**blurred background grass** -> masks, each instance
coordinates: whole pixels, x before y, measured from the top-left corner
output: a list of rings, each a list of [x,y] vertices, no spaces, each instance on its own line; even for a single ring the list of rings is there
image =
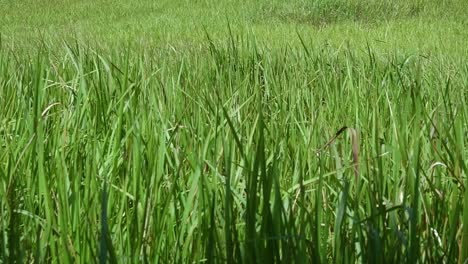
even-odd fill
[[[372,0],[365,1],[351,0],[304,1],[300,0],[288,1],[252,1],[223,0],[219,1],[164,1],[139,0],[135,1],[86,0],[82,1],[64,0],[43,1],[25,0],[18,1],[0,0],[0,30],[2,41],[17,49],[36,47],[38,42],[45,42],[51,45],[61,44],[62,40],[77,39],[86,43],[94,43],[106,48],[129,43],[151,48],[164,46],[185,47],[199,46],[205,39],[205,31],[209,32],[213,39],[225,39],[229,37],[228,24],[230,24],[234,33],[242,36],[253,35],[260,42],[272,47],[286,45],[301,45],[296,33],[301,34],[305,41],[310,43],[327,44],[337,47],[348,45],[355,47],[365,47],[368,43],[375,49],[385,52],[397,50],[402,53],[442,53],[455,56],[466,55],[468,43],[468,2],[463,0],[441,1],[430,0],[426,1],[394,1]]]

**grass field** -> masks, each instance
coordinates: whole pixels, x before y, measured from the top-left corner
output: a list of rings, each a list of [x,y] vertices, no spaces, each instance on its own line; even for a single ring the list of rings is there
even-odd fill
[[[0,263],[277,263],[467,263],[468,259],[468,140],[468,3],[464,1],[382,1],[378,0],[270,1],[138,1],[0,0]]]

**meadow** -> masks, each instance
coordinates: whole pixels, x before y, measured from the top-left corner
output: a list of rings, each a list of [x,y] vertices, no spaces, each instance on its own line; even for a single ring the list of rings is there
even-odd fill
[[[139,1],[0,0],[0,263],[416,263],[467,263],[468,259],[468,131],[468,3],[460,0],[438,1],[325,0],[321,1]]]

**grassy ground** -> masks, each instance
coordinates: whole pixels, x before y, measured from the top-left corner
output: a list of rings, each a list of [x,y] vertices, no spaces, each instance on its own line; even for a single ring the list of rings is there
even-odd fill
[[[468,4],[463,0],[441,1],[393,1],[369,0],[365,1],[351,0],[304,1],[298,0],[285,2],[277,0],[273,1],[149,1],[145,0],[131,1],[86,0],[82,1],[62,0],[46,1],[20,0],[22,1],[0,0],[0,31],[5,42],[12,43],[15,47],[24,46],[28,48],[37,46],[37,42],[44,41],[56,44],[62,39],[77,38],[85,42],[114,48],[128,42],[151,47],[169,45],[178,47],[195,46],[205,41],[205,30],[209,32],[214,39],[225,39],[228,34],[228,20],[236,34],[244,34],[253,33],[259,42],[265,43],[269,46],[299,45],[296,30],[309,42],[319,44],[328,43],[336,47],[349,43],[353,46],[364,47],[368,42],[376,49],[387,51],[434,53],[443,53],[457,55],[467,55],[468,30]]]
[[[464,263],[468,258],[468,187],[467,166],[468,97],[467,24],[468,5],[463,1],[365,1],[294,1],[288,4],[278,1],[117,2],[107,1],[0,1],[0,197],[0,263],[87,263],[91,262],[134,263],[138,262],[171,263],[219,262],[354,263],[403,263],[428,262]]]

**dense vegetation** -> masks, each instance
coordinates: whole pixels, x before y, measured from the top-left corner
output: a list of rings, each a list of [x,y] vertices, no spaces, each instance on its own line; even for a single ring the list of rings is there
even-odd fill
[[[50,6],[36,1],[0,1],[0,14],[12,11],[0,19],[0,135],[0,263],[87,263],[91,262],[146,263],[242,262],[347,263],[363,262],[378,263],[465,263],[468,258],[468,147],[468,79],[467,32],[461,30],[467,20],[463,1],[442,1],[439,7],[453,15],[440,17],[434,1],[369,1],[369,6],[356,1],[337,1],[279,3],[224,1],[226,12],[214,17],[221,4],[203,0],[183,9],[166,3],[120,2],[105,16],[106,1],[52,1]],[[39,32],[19,22],[20,12],[29,4],[44,10],[55,4],[52,14],[63,8],[65,15],[47,16],[39,12],[29,17],[30,26],[50,23],[50,28]],[[131,8],[146,10],[141,17],[123,17],[132,32],[115,33],[121,24],[113,25],[108,18]],[[385,38],[389,46],[379,46],[371,37],[390,28],[418,31],[422,35],[403,40],[404,33],[397,31]],[[182,20],[157,36],[143,36],[152,30],[151,17],[167,16],[168,21]],[[66,13],[69,19],[84,17],[71,36],[66,34]],[[198,14],[192,29],[182,30],[188,14]],[[447,42],[432,42],[444,32],[454,33]],[[99,24],[88,33],[82,29]],[[271,27],[271,22],[278,22],[278,28]],[[90,7],[97,14],[88,14]],[[136,29],[138,23],[147,25]]]

